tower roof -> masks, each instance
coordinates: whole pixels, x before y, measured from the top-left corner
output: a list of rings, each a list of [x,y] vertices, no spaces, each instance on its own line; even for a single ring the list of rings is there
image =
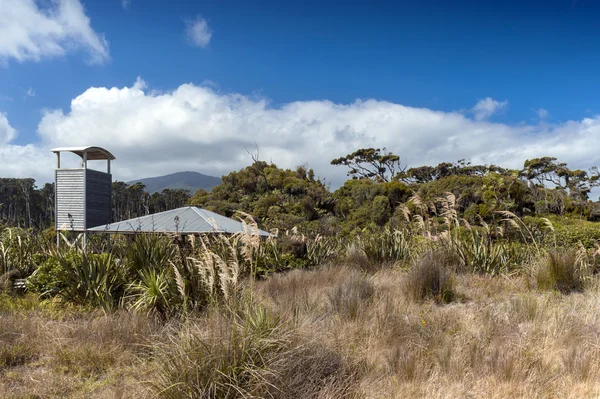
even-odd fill
[[[107,150],[103,148],[95,146],[83,146],[79,147],[61,147],[50,150],[55,153],[64,152],[71,152],[83,158],[85,152],[87,152],[87,160],[113,160],[115,159],[114,155]]]

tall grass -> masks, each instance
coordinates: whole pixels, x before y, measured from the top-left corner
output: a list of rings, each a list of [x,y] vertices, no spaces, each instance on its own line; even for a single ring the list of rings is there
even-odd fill
[[[441,251],[427,253],[415,262],[407,274],[404,283],[404,289],[408,297],[413,300],[420,301],[431,299],[438,303],[448,303],[455,299],[456,295],[454,287],[454,279],[452,271],[452,266],[447,262],[452,259]]]
[[[554,290],[564,293],[583,290],[586,279],[590,276],[590,269],[583,258],[581,251],[569,250],[560,251],[554,250],[548,253],[547,258],[542,261],[536,272],[536,280],[538,288]]]

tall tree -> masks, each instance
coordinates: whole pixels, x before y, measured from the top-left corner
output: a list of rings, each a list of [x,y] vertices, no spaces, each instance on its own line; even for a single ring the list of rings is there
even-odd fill
[[[363,148],[356,151],[343,157],[337,158],[331,161],[331,165],[343,165],[349,167],[348,176],[355,178],[369,178],[377,181],[388,182],[396,175],[396,172],[401,170],[400,157],[390,152],[386,152],[385,146],[383,149],[367,148]]]

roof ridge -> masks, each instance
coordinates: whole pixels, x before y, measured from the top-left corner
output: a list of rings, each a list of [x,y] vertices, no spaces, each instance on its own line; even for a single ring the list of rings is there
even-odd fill
[[[202,209],[195,206],[190,206],[195,213],[197,214],[208,224],[216,231],[223,230],[223,229],[219,227],[216,223],[216,219],[212,224],[207,218],[201,211]]]

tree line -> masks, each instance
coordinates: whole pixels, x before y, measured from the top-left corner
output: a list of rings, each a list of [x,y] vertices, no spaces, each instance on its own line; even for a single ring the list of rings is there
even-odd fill
[[[300,228],[307,232],[325,234],[343,234],[367,228],[375,228],[402,223],[405,206],[415,206],[414,197],[425,203],[450,191],[457,197],[457,208],[468,221],[492,220],[498,211],[510,211],[520,215],[542,215],[553,214],[600,221],[600,205],[589,200],[590,191],[600,184],[600,174],[596,166],[586,170],[572,169],[552,156],[525,160],[522,169],[509,169],[494,165],[474,165],[465,160],[406,168],[401,167],[400,157],[384,149],[364,148],[331,161],[333,165],[346,166],[349,179],[339,188],[334,191],[308,167],[300,166],[295,169],[281,169],[274,164],[254,159],[251,165],[222,177],[222,183],[208,192],[201,189],[193,194],[185,190],[169,189],[150,194],[141,183],[130,185],[118,181],[113,183],[113,220],[118,221],[181,207],[187,204],[200,206],[227,216],[232,216],[238,211],[248,212],[266,227],[282,229]],[[34,179],[0,179],[0,224],[34,228],[47,228],[54,224],[54,185],[49,183],[37,189]]]
[[[42,188],[37,188],[33,178],[0,178],[0,225],[13,226],[28,228],[45,229],[54,225],[54,212],[55,196],[54,183],[46,183]],[[129,185],[121,181],[117,181],[112,184],[113,211],[112,215],[113,221],[124,220],[180,207],[185,205],[191,196],[190,191],[178,189],[168,189],[151,194],[145,191],[145,186],[140,183]]]

